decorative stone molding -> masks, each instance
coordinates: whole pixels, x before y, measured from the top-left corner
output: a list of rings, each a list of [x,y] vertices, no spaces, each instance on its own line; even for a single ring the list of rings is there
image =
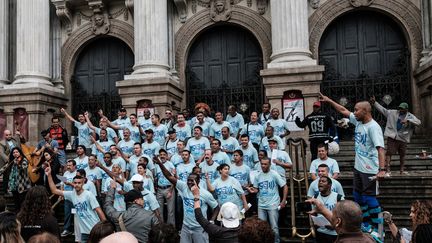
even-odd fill
[[[374,1],[375,0],[349,0],[350,4],[354,7],[366,7],[371,5]]]
[[[183,23],[186,21],[187,17],[187,5],[186,0],[174,0],[174,5],[175,3],[179,16],[180,22]]]
[[[89,9],[93,10],[93,15],[91,16],[92,28],[94,34],[99,35],[107,34],[110,30],[110,20],[109,16],[108,11],[104,6],[104,1],[102,0],[87,0],[88,2]]]
[[[420,11],[415,4],[408,0],[374,0],[372,4],[364,9],[377,10],[391,16],[399,23],[403,30],[409,43],[412,55],[411,57],[413,69],[418,63],[422,47],[421,16]],[[314,58],[317,59],[318,55],[319,42],[325,30],[332,21],[343,14],[355,9],[351,2],[346,0],[328,0],[319,7],[309,18],[309,24],[310,48]]]
[[[61,22],[64,26],[68,35],[72,32],[72,15],[70,11],[70,9],[66,0],[51,0],[51,1],[54,5],[56,8],[56,14],[59,18]]]
[[[96,36],[93,31],[92,23],[88,22],[89,23],[84,24],[77,30],[73,31],[62,47],[62,81],[64,79],[65,89],[70,89],[70,80],[74,70],[76,60],[80,52],[88,42],[95,38]],[[125,22],[116,19],[112,19],[111,24],[110,31],[107,36],[115,37],[123,41],[128,45],[131,50],[134,50],[134,30],[132,26]]]
[[[128,10],[133,17],[134,9],[134,0],[125,0],[125,5]]]
[[[215,23],[211,20],[208,8],[199,12],[185,22],[185,23],[177,32],[175,36],[176,62],[176,68],[180,76],[180,85],[185,87],[185,71],[188,54],[190,48],[197,35],[206,29],[212,27]],[[271,44],[271,25],[265,18],[254,11],[246,7],[235,5],[232,8],[231,18],[225,23],[230,24],[238,25],[250,31],[257,39],[263,51],[263,65],[265,68],[268,62],[269,62],[272,51]]]

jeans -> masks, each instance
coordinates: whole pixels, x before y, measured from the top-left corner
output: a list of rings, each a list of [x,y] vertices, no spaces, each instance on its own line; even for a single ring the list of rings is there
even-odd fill
[[[166,200],[167,208],[167,219],[166,223],[169,224],[175,225],[175,202],[176,198],[175,193],[173,189],[168,188],[164,189],[159,188],[157,191],[157,200],[160,206],[160,208],[159,208],[162,219],[164,218],[164,203]],[[172,194],[170,198],[168,200],[167,195],[169,191],[170,191],[172,190]]]
[[[209,238],[208,233],[204,231],[204,229],[200,227],[201,228],[191,229],[189,228],[183,224],[181,231],[180,238],[180,243],[207,243],[209,242]]]
[[[260,208],[258,208],[258,218],[265,221],[268,221],[271,227],[275,234],[275,243],[279,243],[280,242],[279,231],[278,225],[279,213],[278,209],[274,209],[268,210]]]
[[[63,229],[68,231],[70,232],[74,231],[73,230],[71,226],[72,226],[73,215],[71,213],[72,207],[73,209],[73,204],[71,201],[67,200],[65,200],[64,203],[64,225]]]

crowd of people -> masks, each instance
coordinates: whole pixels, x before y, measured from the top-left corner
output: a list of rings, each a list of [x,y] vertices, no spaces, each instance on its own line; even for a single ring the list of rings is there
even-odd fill
[[[120,108],[117,120],[110,121],[100,109],[97,113],[99,120],[98,127],[91,123],[89,112],[83,112],[74,118],[63,109],[59,110],[77,128],[76,152],[75,159],[68,159],[65,152],[69,139],[66,129],[60,125],[60,117],[53,117],[51,127],[41,132],[42,138],[34,150],[24,153],[22,147],[25,142],[19,132],[4,131],[4,141],[0,142],[4,191],[13,195],[16,213],[4,212],[0,214],[0,229],[2,242],[58,242],[62,238],[73,234],[76,242],[111,242],[123,239],[127,242],[180,242],[184,243],[227,242],[280,242],[279,213],[288,203],[287,171],[292,168],[292,160],[284,148],[290,133],[287,121],[280,117],[279,109],[267,103],[262,106],[262,113],[252,112],[248,123],[234,106],[229,106],[225,120],[222,112],[216,112],[212,119],[208,105],[197,105],[192,118],[187,111],[174,115],[172,110],[166,109],[164,119],[145,108],[142,115],[127,114],[126,109]],[[298,117],[294,122],[301,128],[308,127],[312,159],[309,170],[312,182],[307,193],[309,203],[313,205],[311,216],[316,226],[316,242],[381,242],[381,237],[377,233],[378,225],[382,222],[380,205],[376,197],[377,180],[389,175],[389,162],[385,163],[383,131],[371,116],[371,103],[359,101],[353,113],[322,94],[320,101],[313,103],[313,112],[302,120]],[[341,173],[337,161],[329,157],[327,143],[332,141],[335,129],[333,119],[321,111],[322,102],[328,102],[355,125],[354,201],[344,200],[344,190],[337,180]],[[392,126],[397,133],[386,132],[387,137],[393,136],[393,148],[401,155],[401,173],[403,173],[401,146],[398,136],[400,129],[406,145],[412,133],[404,133],[420,123],[410,112],[409,119],[402,116],[403,110],[407,116],[407,103],[402,103]],[[64,203],[64,225],[61,233],[52,208],[52,195],[57,195]],[[406,232],[397,234],[390,216],[389,224],[395,238],[407,241],[421,237],[408,237]],[[430,223],[430,215],[422,217],[421,225]],[[420,222],[413,218],[414,232],[418,232]],[[378,105],[379,110],[390,117],[391,112]],[[431,203],[422,206],[432,210]],[[377,106],[374,99],[370,102]]]

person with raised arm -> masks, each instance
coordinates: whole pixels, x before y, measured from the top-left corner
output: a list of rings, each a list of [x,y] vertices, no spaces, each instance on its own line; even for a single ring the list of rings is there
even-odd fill
[[[213,210],[213,214],[210,221],[214,222],[219,211],[219,207],[217,202],[210,193],[206,190],[200,188],[200,194],[199,198],[195,198],[191,190],[194,185],[198,185],[200,180],[200,176],[193,173],[189,174],[188,178],[186,183],[177,179],[175,176],[170,173],[159,158],[154,157],[153,161],[159,166],[163,174],[176,188],[179,192],[183,200],[184,217],[183,224],[181,231],[181,243],[188,243],[192,242],[197,243],[208,243],[208,235],[197,221],[195,217],[194,206],[194,201],[200,201],[202,213],[203,215],[207,213],[207,206],[210,206]]]

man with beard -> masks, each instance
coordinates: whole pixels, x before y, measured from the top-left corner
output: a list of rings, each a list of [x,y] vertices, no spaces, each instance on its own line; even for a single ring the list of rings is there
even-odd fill
[[[222,138],[222,134],[221,131],[223,127],[228,127],[232,131],[230,124],[228,122],[223,120],[224,118],[222,112],[216,112],[215,114],[215,118],[216,122],[211,125],[210,130],[210,137],[213,138],[220,139]]]
[[[270,125],[271,126],[274,128],[274,133],[277,137],[278,136],[283,139],[284,138],[290,134],[290,132],[288,128],[288,122],[281,118],[279,118],[280,113],[278,108],[273,108],[271,112],[271,119],[268,120],[266,126]]]

